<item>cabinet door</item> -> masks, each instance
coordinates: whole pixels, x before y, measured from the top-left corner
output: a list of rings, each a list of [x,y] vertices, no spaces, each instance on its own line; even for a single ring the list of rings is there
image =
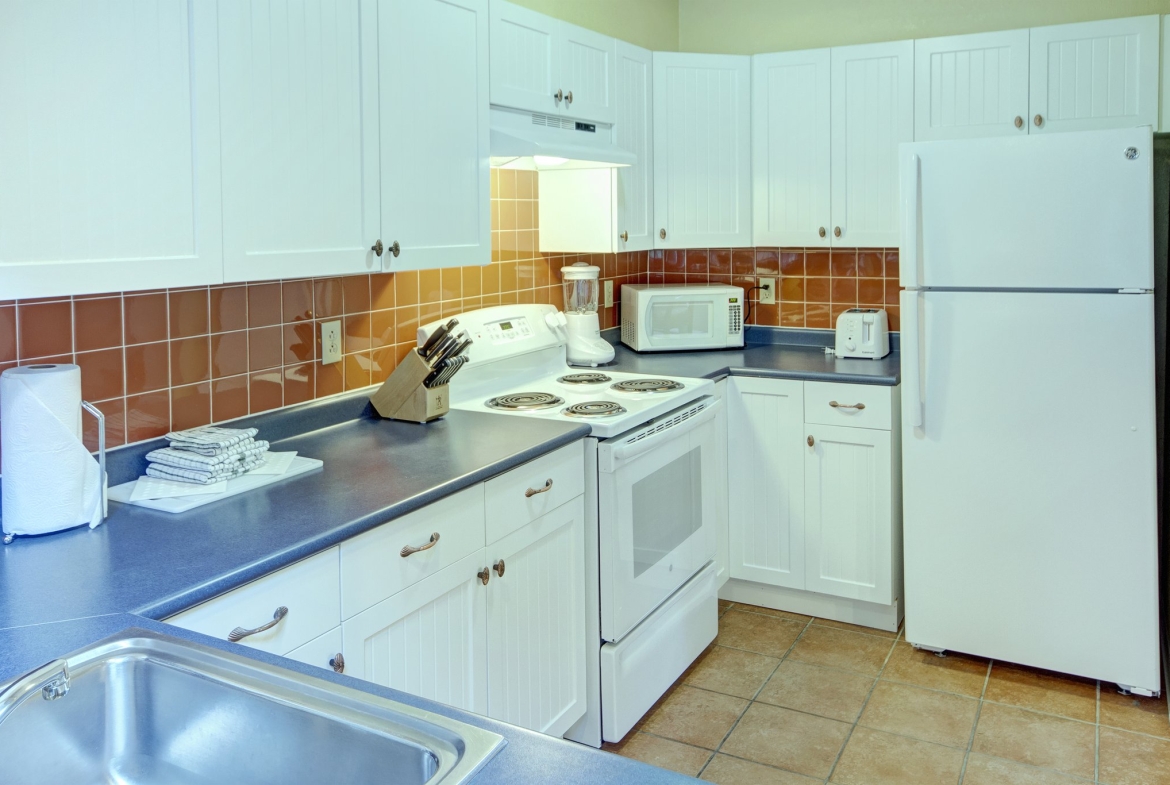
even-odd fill
[[[892,589],[891,436],[889,431],[837,426],[807,425],[804,429],[813,442],[805,447],[805,588],[812,591],[881,604],[893,602]]]
[[[653,97],[655,245],[659,248],[747,247],[752,245],[750,140],[751,58],[744,56],[690,54],[654,52]]]
[[[224,246],[224,276],[227,282],[367,272],[381,263],[370,249],[379,235],[377,45],[376,0],[323,0],[308,17],[303,8],[260,0],[222,3],[219,17]]]
[[[0,267],[0,300],[205,284],[222,281],[222,265],[216,5],[188,0],[160,0],[148,3],[82,3],[65,0],[5,3],[0,31]]]
[[[564,91],[565,97],[561,105],[562,113],[568,116],[605,123],[613,123],[615,118],[616,39],[571,24],[561,24],[557,45],[561,62],[558,87]]]
[[[728,403],[728,461],[730,577],[803,590],[805,585],[804,528],[804,469],[803,382],[731,376]]]
[[[791,246],[824,247],[829,246],[830,201],[830,49],[757,55],[752,58],[752,132],[753,234],[755,246]]]
[[[486,565],[486,553],[481,549],[466,558],[342,623],[343,647],[347,673],[358,678],[482,714],[487,708],[486,587],[477,575]]]
[[[728,381],[724,379],[715,384],[715,397],[725,403],[718,408],[715,417],[716,447],[715,469],[717,494],[715,527],[716,535],[716,577],[719,588],[730,579],[728,541],[729,511],[728,477]]]
[[[913,41],[903,41],[838,48],[831,50],[831,119],[832,219],[831,244],[840,247],[891,247],[899,244],[897,159],[899,143],[913,141]]]
[[[488,559],[493,569],[487,590],[488,646],[488,716],[560,738],[585,712],[586,665],[585,660],[584,538],[584,502],[580,496],[488,547]]]
[[[383,269],[392,271],[490,263],[489,107],[488,98],[488,0],[382,0],[379,7],[380,138]],[[389,250],[396,241],[401,252],[397,256]]]
[[[616,168],[615,173],[617,212],[616,230],[619,237],[613,247],[619,251],[635,251],[648,250],[654,247],[653,218],[652,73],[652,52],[618,40],[617,45],[616,98],[614,140],[618,146],[637,155],[637,162],[633,166]]]
[[[495,105],[549,114],[559,114],[562,104],[555,97],[557,90],[565,88],[559,84],[561,63],[557,50],[557,37],[561,22],[544,15],[502,0],[491,0],[490,5],[490,102]]]
[[[1152,15],[1038,28],[1030,30],[1030,91],[1031,133],[1039,133],[1157,125],[1158,117],[1159,41],[1159,16]]]
[[[1028,129],[1029,30],[1024,29],[918,40],[914,42],[914,139],[918,141],[1026,134]]]

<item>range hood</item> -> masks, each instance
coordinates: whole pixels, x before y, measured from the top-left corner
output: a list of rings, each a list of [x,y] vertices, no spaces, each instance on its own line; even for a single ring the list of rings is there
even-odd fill
[[[545,171],[583,169],[607,169],[634,165],[637,160],[634,154],[620,148],[613,143],[612,125],[502,108],[492,106],[490,114],[490,163],[492,167]]]

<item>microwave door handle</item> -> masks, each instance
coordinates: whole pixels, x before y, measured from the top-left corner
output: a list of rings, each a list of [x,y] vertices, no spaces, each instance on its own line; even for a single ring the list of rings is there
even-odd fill
[[[623,444],[613,449],[612,457],[615,464],[635,457],[649,451],[659,445],[662,441],[673,439],[691,432],[714,418],[717,411],[722,404],[722,400],[714,399],[702,412],[679,425],[664,430],[635,442]]]

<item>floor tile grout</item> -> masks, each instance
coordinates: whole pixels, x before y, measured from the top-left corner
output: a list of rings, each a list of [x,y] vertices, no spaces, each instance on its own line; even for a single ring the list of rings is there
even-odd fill
[[[966,750],[963,759],[958,780],[958,785],[962,785],[965,778],[968,764],[978,726],[985,697],[990,680],[993,665],[993,661],[989,660],[987,666],[984,683],[980,696],[976,705],[976,714],[972,725]]]
[[[894,651],[898,642],[896,638],[891,643],[890,648],[877,674],[873,676],[874,680],[843,742],[825,779],[826,784],[830,781],[860,721],[869,702]]]
[[[1095,745],[1094,782],[1100,783],[1100,746],[1101,692],[1101,683],[1099,679],[1096,686],[1095,719]]]

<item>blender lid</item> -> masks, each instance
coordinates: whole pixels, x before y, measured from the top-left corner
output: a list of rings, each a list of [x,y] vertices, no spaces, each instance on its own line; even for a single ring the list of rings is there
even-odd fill
[[[561,268],[562,278],[567,281],[595,279],[599,277],[600,269],[598,266],[579,263],[569,266],[565,266]]]

